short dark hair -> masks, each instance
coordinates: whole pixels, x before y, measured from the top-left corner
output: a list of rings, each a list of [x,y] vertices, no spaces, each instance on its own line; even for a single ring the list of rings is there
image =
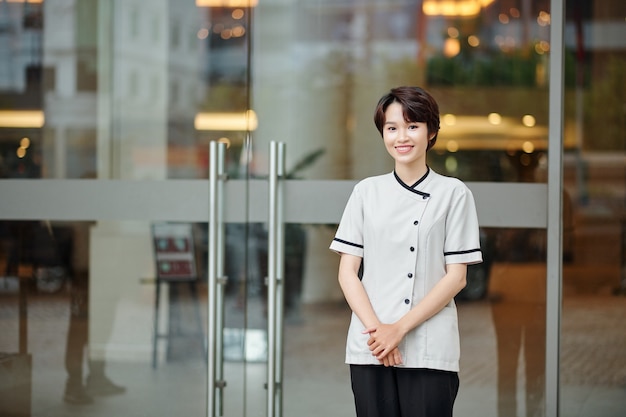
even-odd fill
[[[374,115],[374,121],[377,128],[382,136],[385,120],[385,113],[389,105],[395,102],[399,103],[402,107],[405,121],[410,122],[419,122],[426,123],[429,135],[434,134],[433,138],[429,142],[427,150],[432,148],[436,142],[440,126],[439,111],[438,105],[436,101],[430,94],[420,87],[403,86],[392,89],[380,99],[376,107]]]

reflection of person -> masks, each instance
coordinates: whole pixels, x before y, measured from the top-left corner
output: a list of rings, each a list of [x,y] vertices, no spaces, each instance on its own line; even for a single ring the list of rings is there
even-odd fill
[[[382,97],[377,106],[374,119],[388,152],[395,161],[394,172],[362,180],[353,190],[330,248],[340,254],[339,281],[347,301],[353,312],[347,339],[346,361],[350,366],[357,416],[451,416],[459,385],[458,375],[460,350],[457,313],[453,298],[465,285],[467,264],[482,262],[477,216],[472,193],[461,181],[434,173],[426,164],[426,152],[436,143],[439,127],[439,112],[437,103],[427,92],[417,87],[398,87]],[[363,261],[362,281],[357,275]]]
[[[105,374],[105,360],[95,360],[90,358],[87,362],[88,368],[88,376],[84,379],[83,373],[83,364],[85,360],[85,352],[88,341],[89,321],[88,313],[89,275],[87,270],[88,258],[89,224],[85,223],[76,226],[74,232],[74,238],[77,242],[74,254],[74,270],[71,275],[70,296],[70,316],[65,357],[65,366],[68,375],[63,398],[65,402],[72,404],[89,404],[93,402],[93,396],[98,395],[102,396],[122,394],[126,389],[113,383]]]
[[[498,416],[517,416],[518,368],[520,351],[524,356],[524,368],[526,399],[525,404],[527,417],[541,415],[543,401],[545,370],[545,304],[540,302],[535,303],[523,301],[497,300],[492,305],[492,313],[497,341],[498,369]],[[515,289],[515,282],[512,282],[511,291]]]
[[[490,286],[491,300],[491,310],[497,345],[497,402],[498,416],[516,416],[519,409],[525,408],[525,415],[529,417],[543,414],[545,383],[546,305],[545,265],[547,250],[547,236],[545,230],[535,229],[514,228],[499,230],[495,245],[497,266],[492,270]],[[574,251],[574,220],[571,197],[567,191],[563,189],[563,264],[573,263]],[[527,154],[519,151],[510,157],[517,172],[517,182],[538,182],[537,169],[542,153]]]
[[[490,284],[491,302],[491,310],[497,344],[498,381],[497,386],[498,398],[497,407],[499,416],[516,416],[518,409],[518,391],[526,396],[521,402],[525,408],[525,415],[530,416],[542,415],[545,372],[545,347],[546,337],[545,316],[546,312],[545,261],[545,231],[530,229],[506,229],[498,233],[497,252],[497,263],[492,269]],[[520,390],[521,380],[518,375],[523,375],[524,388]],[[522,354],[523,361],[519,361]]]

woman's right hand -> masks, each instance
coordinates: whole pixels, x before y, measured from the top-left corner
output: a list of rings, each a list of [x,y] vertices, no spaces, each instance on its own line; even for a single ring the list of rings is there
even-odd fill
[[[398,365],[402,364],[402,357],[400,352],[398,348],[396,347],[388,354],[384,357],[380,359],[379,360],[380,363],[386,367]]]

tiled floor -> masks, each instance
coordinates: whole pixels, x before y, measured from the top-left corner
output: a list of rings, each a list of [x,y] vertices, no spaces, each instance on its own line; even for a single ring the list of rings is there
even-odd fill
[[[107,372],[114,381],[127,387],[125,395],[96,399],[94,404],[84,406],[68,405],[62,401],[65,379],[63,364],[69,313],[66,295],[30,297],[28,314],[28,351],[33,355],[32,388],[32,417],[169,416],[173,415],[206,416],[206,369],[199,349],[193,348],[152,370],[148,357],[142,362],[108,361]],[[578,296],[565,298],[563,308],[561,352],[561,417],[624,417],[626,413],[626,298],[611,296]],[[354,415],[347,368],[343,363],[344,339],[349,313],[344,303],[305,306],[301,320],[288,321],[285,330],[284,393],[284,415],[288,417],[315,416],[349,417]],[[462,346],[461,388],[456,407],[456,415],[466,417],[496,417],[497,389],[495,333],[489,301],[459,303],[459,311]],[[249,363],[245,368],[240,361],[225,362],[224,371],[228,383],[223,402],[226,416],[247,416],[265,416],[264,362]],[[17,351],[18,318],[16,307],[16,296],[9,291],[0,295],[0,352]],[[257,321],[262,322],[262,306],[257,306],[258,312],[252,312]],[[525,415],[524,401],[519,401],[517,416]],[[521,400],[526,395],[521,383],[516,396]],[[524,375],[520,371],[517,378],[523,383]],[[525,365],[520,358],[520,369]]]

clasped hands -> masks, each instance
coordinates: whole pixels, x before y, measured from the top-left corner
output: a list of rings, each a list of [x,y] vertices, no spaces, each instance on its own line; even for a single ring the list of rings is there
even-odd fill
[[[369,334],[368,345],[372,355],[378,359],[380,363],[387,367],[402,364],[402,357],[400,352],[398,346],[405,334],[394,324],[379,324],[363,330],[362,334]]]

